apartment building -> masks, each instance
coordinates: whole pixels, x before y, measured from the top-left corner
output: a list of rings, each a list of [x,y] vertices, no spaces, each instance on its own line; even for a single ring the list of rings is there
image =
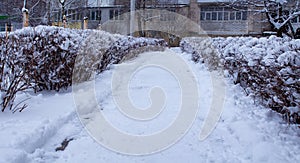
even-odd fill
[[[264,14],[257,12],[261,8],[257,6],[254,9],[253,5],[244,5],[239,7],[235,6],[234,8],[229,5],[229,0],[136,0],[136,9],[153,9],[166,10],[186,16],[198,24],[208,34],[214,36],[256,35],[263,35],[264,32],[272,30],[270,24]],[[130,9],[130,0],[65,0],[64,13],[62,13],[62,6],[58,0],[51,1],[41,0],[27,0],[27,6],[29,9],[33,7],[30,14],[30,25],[35,26],[41,24],[50,24],[60,26],[62,25],[62,15],[66,15],[68,27],[71,28],[83,28],[83,21],[84,17],[88,17],[88,28],[95,29],[102,25],[112,21],[114,25],[120,24],[125,33],[130,33],[130,25],[127,18],[120,15],[128,12]],[[21,10],[23,6],[23,1],[17,0],[2,0],[0,3],[0,31],[4,29],[5,24],[12,24],[15,30],[22,27],[22,14]],[[153,21],[161,24],[177,24],[176,20],[171,16],[163,12],[159,13],[152,13],[148,12],[144,17],[145,21],[142,25],[149,27]],[[299,16],[291,21],[295,29],[300,28],[300,19]],[[110,26],[110,30],[120,31],[119,27]],[[289,0],[291,7],[298,0]],[[148,19],[151,18],[152,22]]]

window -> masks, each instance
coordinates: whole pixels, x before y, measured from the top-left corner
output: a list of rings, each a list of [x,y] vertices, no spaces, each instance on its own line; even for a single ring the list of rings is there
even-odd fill
[[[121,15],[122,11],[118,9],[114,10],[110,10],[110,19],[117,20],[123,20],[123,17]]]
[[[71,18],[72,20],[76,20],[76,12],[75,11],[71,11]]]
[[[224,12],[224,20],[228,20],[229,16],[228,18],[229,13],[228,12]]]
[[[109,13],[110,17],[109,15],[110,19],[112,19],[114,18],[114,10],[110,10],[110,15]]]
[[[217,12],[212,12],[212,20],[217,20]]]
[[[82,13],[77,13],[77,20],[82,20]]]
[[[119,20],[120,18],[120,11],[119,10],[115,10],[115,20]]]
[[[235,20],[235,12],[230,12],[230,20]]]
[[[236,20],[241,20],[242,16],[242,13],[240,12],[236,12]]]
[[[223,12],[218,12],[218,20],[223,20]]]
[[[211,13],[206,13],[206,20],[211,20]]]
[[[101,20],[101,11],[99,10],[94,10],[90,11],[90,20]],[[110,14],[115,14],[113,12]],[[112,9],[111,11],[113,11]]]
[[[205,12],[201,12],[200,15],[200,20],[205,20]]]
[[[94,11],[90,11],[90,20],[96,20],[96,12]]]
[[[97,10],[99,11],[96,11],[96,20],[101,20],[101,10]]]
[[[200,19],[200,20],[204,21],[206,20],[211,21],[209,20],[216,21],[225,21],[232,20],[230,21],[241,20],[247,20],[248,16],[247,8],[241,8],[237,10],[227,7],[211,6],[201,6]]]
[[[247,20],[248,15],[247,11],[243,11],[242,14],[242,20]]]

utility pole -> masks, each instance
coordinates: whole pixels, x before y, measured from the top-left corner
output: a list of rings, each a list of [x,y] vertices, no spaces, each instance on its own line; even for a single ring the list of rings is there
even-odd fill
[[[143,27],[144,29],[141,28],[142,33],[142,37],[146,37],[146,30],[145,32],[146,28],[146,22],[145,17],[146,19],[145,14],[146,4],[145,0],[142,0],[142,12],[143,10],[142,15],[144,17],[139,18],[143,21]]]
[[[52,25],[51,18],[51,0],[48,0],[46,5],[47,5],[46,9],[47,7],[46,11],[47,9],[47,25]]]
[[[26,10],[26,0],[24,0],[23,9],[22,7],[23,17],[23,27],[28,27],[29,25],[29,12],[27,8]]]
[[[135,25],[135,0],[131,0],[130,5],[130,35],[133,36]]]
[[[65,22],[64,17],[65,19],[65,0],[59,0],[60,4],[61,2],[62,8],[62,16],[61,14],[62,20],[63,25]]]
[[[89,15],[88,4],[88,0],[85,0],[84,3],[84,7],[85,5],[83,12],[83,20],[82,29],[88,29],[88,23]]]

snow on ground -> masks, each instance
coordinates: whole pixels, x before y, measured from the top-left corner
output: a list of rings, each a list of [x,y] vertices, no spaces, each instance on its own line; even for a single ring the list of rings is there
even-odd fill
[[[192,128],[180,141],[164,151],[154,154],[143,156],[133,156],[116,153],[101,146],[91,137],[81,124],[77,116],[71,90],[61,93],[43,92],[37,95],[25,94],[18,96],[23,98],[30,97],[28,101],[29,107],[21,113],[12,114],[8,112],[0,113],[0,163],[13,162],[17,163],[62,162],[165,162],[300,162],[300,132],[297,127],[286,124],[277,113],[254,105],[251,99],[245,96],[240,88],[227,81],[227,90],[223,113],[216,127],[208,138],[203,141],[199,141],[199,134],[210,105],[212,94],[212,89],[209,72],[202,64],[195,64],[189,59],[190,55],[186,54],[182,56],[194,70],[198,80],[200,95],[200,109]],[[179,92],[178,85],[175,81],[173,76],[158,68],[147,68],[140,71],[134,76],[130,86],[130,95],[138,107],[146,107],[150,104],[147,93],[152,86],[161,86],[167,94],[166,109],[152,122],[141,122],[140,124],[125,117],[117,110],[111,95],[110,86],[113,68],[96,77],[96,92],[98,101],[106,118],[117,128],[135,134],[149,134],[164,128],[175,118],[179,110],[176,106],[178,106]],[[63,141],[73,138],[64,151],[56,151]],[[174,50],[180,55],[180,50],[175,48]]]

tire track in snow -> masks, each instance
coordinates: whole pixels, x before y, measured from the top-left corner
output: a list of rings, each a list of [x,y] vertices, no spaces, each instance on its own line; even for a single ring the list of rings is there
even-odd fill
[[[19,149],[17,148],[22,149],[29,155],[34,154],[38,149],[42,149],[48,142],[51,138],[56,136],[57,132],[64,126],[76,118],[76,112],[74,111],[69,113],[68,113],[55,119],[48,120],[48,119],[41,122],[40,125],[29,133],[28,133],[14,143],[13,147]]]

